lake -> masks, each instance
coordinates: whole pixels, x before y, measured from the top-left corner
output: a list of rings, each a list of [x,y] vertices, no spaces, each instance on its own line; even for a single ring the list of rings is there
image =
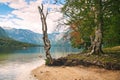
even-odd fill
[[[36,80],[35,78],[30,75],[31,70],[45,63],[44,58],[45,60],[45,56],[44,49],[43,47],[33,47],[24,49],[19,50],[5,49],[0,49],[0,80]],[[73,47],[56,46],[58,47],[53,46],[51,49],[51,53],[52,57],[57,58],[62,56],[66,56],[68,54],[79,52],[82,50],[71,48]],[[42,56],[42,58],[38,57],[41,56]]]

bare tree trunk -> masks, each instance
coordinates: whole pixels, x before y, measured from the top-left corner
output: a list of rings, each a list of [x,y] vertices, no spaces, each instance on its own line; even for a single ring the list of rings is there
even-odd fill
[[[93,41],[93,37],[89,38],[91,39],[91,45],[92,49],[90,53],[89,54],[97,53],[95,54],[103,53],[102,48],[102,40],[103,36],[101,35],[103,35],[102,31],[103,23],[103,19],[102,6],[102,0],[99,0],[98,4],[99,8],[95,10],[95,22],[97,26],[96,25],[95,33],[95,37]]]
[[[47,29],[47,25],[46,20],[47,14],[46,12],[46,16],[44,15],[43,10],[43,4],[42,7],[38,7],[41,18],[42,26],[43,35],[44,47],[46,54],[46,55],[47,60],[49,60],[51,65],[53,62],[53,60],[50,54],[50,50],[51,46],[50,41],[48,38]]]

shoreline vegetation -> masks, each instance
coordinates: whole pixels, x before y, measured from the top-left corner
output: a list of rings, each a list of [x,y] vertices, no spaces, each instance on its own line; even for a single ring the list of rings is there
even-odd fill
[[[51,65],[47,63],[49,63],[46,59],[46,61],[45,65],[39,67],[33,70],[32,71],[32,75],[38,79],[39,80],[119,80],[120,78],[120,50],[120,46],[116,46],[118,47],[106,48],[104,50],[105,53],[100,55],[87,55],[86,53],[70,54],[65,57],[61,57],[53,60],[53,64]]]
[[[104,51],[106,53],[102,54],[97,54],[89,55],[85,52],[80,53],[76,54],[70,54],[65,57],[61,57],[57,59],[55,59],[54,58],[53,63],[52,65],[48,64],[50,62],[46,60],[46,65],[51,66],[73,66],[82,65],[86,67],[92,66],[96,66],[102,68],[104,68],[110,70],[120,70],[120,46],[116,46],[116,47],[109,48],[105,48]]]
[[[13,49],[25,49],[29,47],[35,47],[40,46],[40,45],[28,43],[17,41],[13,39],[7,38],[0,38],[0,47],[1,51],[3,49],[10,49],[8,48]]]

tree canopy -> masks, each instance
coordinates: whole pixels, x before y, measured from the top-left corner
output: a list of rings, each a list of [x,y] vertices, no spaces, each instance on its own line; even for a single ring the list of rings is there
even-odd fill
[[[95,37],[95,28],[100,26],[101,24],[101,32],[103,36],[102,41],[103,46],[109,46],[120,45],[120,26],[119,28],[120,22],[119,24],[120,18],[120,4],[119,6],[120,1],[118,0],[66,0],[66,2],[63,7],[62,10],[63,13],[65,18],[67,19],[67,24],[70,25],[71,29],[71,42],[72,42],[74,47],[79,47],[81,44],[86,42],[88,45],[91,41],[90,36]],[[73,36],[73,33],[75,33],[81,38],[78,42],[74,39],[77,39],[77,36]],[[78,43],[77,45],[75,44],[76,42]]]

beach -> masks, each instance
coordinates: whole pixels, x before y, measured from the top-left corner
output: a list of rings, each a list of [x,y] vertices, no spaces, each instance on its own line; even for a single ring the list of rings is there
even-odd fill
[[[76,66],[71,66],[73,67],[67,66],[58,66],[60,67],[54,66],[49,66],[43,65],[39,67],[38,67],[31,71],[33,72],[31,74],[39,80],[120,80],[120,71],[108,70],[102,68],[92,67]]]

